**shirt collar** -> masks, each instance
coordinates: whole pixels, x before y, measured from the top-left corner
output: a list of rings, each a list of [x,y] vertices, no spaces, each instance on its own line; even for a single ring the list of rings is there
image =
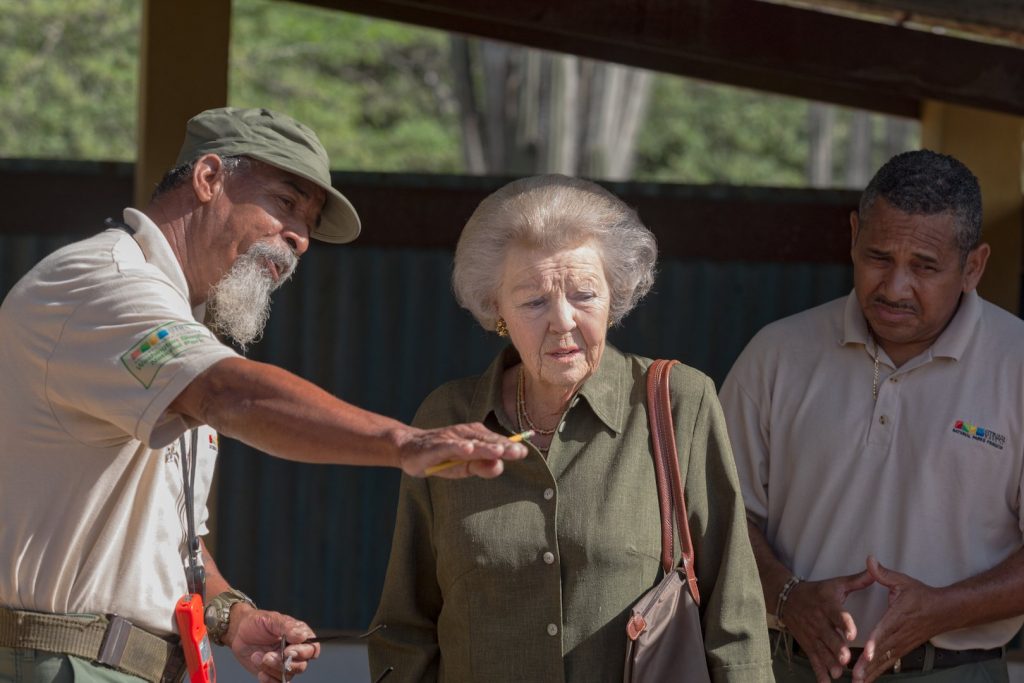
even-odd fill
[[[981,319],[982,309],[981,298],[974,289],[962,295],[958,308],[952,319],[932,346],[934,356],[948,357],[957,360],[963,355]]]
[[[973,335],[982,313],[981,300],[975,289],[963,294],[954,316],[930,348],[931,357],[947,357],[959,361]],[[853,290],[848,297],[845,305],[843,331],[840,343],[844,345],[854,343],[863,344],[866,348],[872,343],[868,328],[855,293]]]
[[[490,414],[494,414],[498,422],[510,432],[515,431],[511,418],[505,414],[502,401],[502,381],[505,370],[520,360],[515,348],[510,345],[503,349],[487,368],[477,385],[470,404],[470,411],[469,420],[484,423]]]
[[[582,398],[598,418],[614,431],[621,433],[624,428],[631,388],[625,384],[631,379],[628,359],[619,350],[606,343],[602,358],[595,373],[584,382],[573,405]],[[478,383],[471,402],[470,420],[483,422],[493,413],[501,426],[511,432],[515,431],[514,418],[505,414],[502,401],[502,381],[505,369],[521,361],[518,352],[510,344],[499,354],[484,373]]]
[[[189,289],[183,270],[166,237],[156,224],[144,212],[131,208],[125,208],[123,212],[123,221],[135,230],[133,237],[142,250],[147,262],[157,267],[170,281],[186,301],[190,301]],[[196,320],[203,321],[205,313],[205,303],[192,308],[193,314]]]
[[[857,298],[855,289],[848,295],[844,311],[844,319],[840,344],[845,345],[853,343],[858,343],[868,347],[871,341],[871,337]]]
[[[610,428],[619,434],[623,431],[632,385],[626,383],[631,379],[628,359],[620,351],[606,342],[601,361],[595,373],[585,381],[578,393],[580,397],[584,398],[596,416]]]

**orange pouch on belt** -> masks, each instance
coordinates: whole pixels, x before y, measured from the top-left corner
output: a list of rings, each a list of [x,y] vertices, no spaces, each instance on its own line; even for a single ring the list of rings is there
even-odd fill
[[[202,597],[196,593],[181,597],[174,610],[189,674],[189,683],[216,683],[216,671],[212,653],[212,649],[205,624]]]

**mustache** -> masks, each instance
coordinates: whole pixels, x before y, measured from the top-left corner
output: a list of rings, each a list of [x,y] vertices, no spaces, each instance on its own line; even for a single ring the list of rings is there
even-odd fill
[[[298,265],[298,257],[292,250],[285,248],[279,248],[269,244],[259,242],[252,245],[246,252],[246,256],[265,259],[274,264],[278,271],[279,275],[278,287],[285,282],[292,276]]]
[[[916,313],[918,312],[918,307],[911,302],[901,301],[891,301],[882,296],[880,295],[873,297],[872,302],[878,304],[897,310],[901,310]]]

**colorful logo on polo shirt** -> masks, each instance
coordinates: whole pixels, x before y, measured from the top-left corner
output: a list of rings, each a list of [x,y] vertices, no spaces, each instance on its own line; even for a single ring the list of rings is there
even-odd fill
[[[953,432],[965,437],[987,444],[1001,450],[1003,449],[1006,441],[1006,437],[992,430],[964,420],[956,420],[953,427]]]
[[[198,323],[176,322],[168,322],[154,328],[147,333],[120,357],[124,366],[144,387],[149,388],[161,368],[172,359],[180,355],[186,348],[209,341],[213,336],[206,327]]]
[[[152,334],[138,345],[131,353],[132,360],[138,360],[142,354],[148,351],[162,340],[167,338],[169,335],[168,329],[161,329]]]

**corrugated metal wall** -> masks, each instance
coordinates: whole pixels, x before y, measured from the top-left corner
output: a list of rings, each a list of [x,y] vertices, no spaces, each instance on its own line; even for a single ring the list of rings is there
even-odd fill
[[[279,293],[265,338],[249,355],[284,367],[361,406],[408,421],[427,392],[446,380],[482,371],[501,346],[497,337],[480,329],[454,302],[449,285],[450,251],[382,249],[317,245],[305,256],[296,278]],[[279,461],[224,438],[218,478],[215,554],[225,575],[264,606],[294,614],[321,628],[362,629],[370,620],[378,598],[389,551],[398,479],[396,470],[301,465]],[[621,349],[654,357],[673,357],[708,372],[719,384],[744,344],[765,323],[849,292],[852,281],[848,266],[820,264],[769,264],[663,261],[654,293],[609,337]],[[5,236],[0,236],[0,283],[4,292],[43,255],[73,237]]]

